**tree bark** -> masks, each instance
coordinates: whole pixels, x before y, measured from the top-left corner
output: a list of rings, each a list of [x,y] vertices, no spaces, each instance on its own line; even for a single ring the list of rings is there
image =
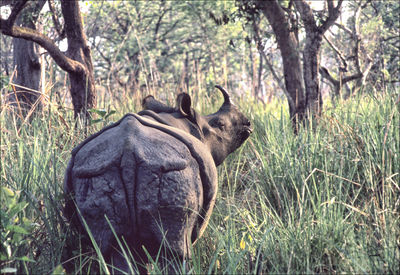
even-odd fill
[[[256,95],[255,93],[257,99],[262,97],[262,81],[263,63],[263,56],[261,52],[259,52],[259,59],[258,74],[257,78]]]
[[[84,66],[83,70],[69,72],[70,84],[70,91],[74,108],[75,118],[82,114],[86,118],[90,117],[88,110],[89,108],[93,108],[96,104],[96,94],[94,77],[93,66],[91,58],[91,52],[89,47],[87,44],[87,40],[83,30],[82,19],[79,8],[79,5],[77,1],[63,0],[61,3],[62,12],[65,23],[65,30],[68,41],[68,49],[66,53],[66,56],[73,60],[77,61]]]
[[[250,38],[246,39],[246,40],[248,44],[249,53],[250,67],[249,69],[251,77],[250,82],[251,80],[251,93],[254,97],[255,99],[257,98],[256,89],[256,69],[254,53],[253,54],[251,42]]]
[[[356,95],[360,89],[364,86],[368,75],[373,65],[373,61],[364,48],[363,45],[360,32],[360,17],[362,9],[366,7],[366,3],[363,4],[360,0],[354,12],[354,22],[352,28],[352,35],[355,40],[354,52],[355,60],[355,65],[357,73],[361,75],[361,76],[356,82],[352,90],[352,95]],[[361,55],[362,51],[366,57],[366,64],[364,70],[362,70],[361,59]]]
[[[323,35],[336,20],[340,13],[340,8],[343,0],[339,0],[336,7],[334,7],[333,2],[328,0],[328,16],[319,27],[314,18],[313,12],[312,10],[305,0],[295,0],[296,9],[299,11],[301,19],[304,25],[306,36],[305,44],[303,52],[303,70],[306,93],[306,98],[307,110],[314,116],[320,116],[323,107],[322,96],[319,87],[319,67],[320,61],[319,54]]]
[[[304,1],[295,1],[296,8],[300,13],[305,28],[306,34],[305,44],[303,52],[303,75],[306,93],[306,107],[310,112],[310,114],[320,116],[322,109],[323,102],[319,87],[319,55],[322,39],[322,35],[319,31],[314,18],[311,8]]]
[[[14,92],[11,99],[15,105],[19,106],[22,113],[26,115],[33,107],[36,112],[40,110],[42,106],[41,98],[39,90],[42,66],[38,52],[38,46],[31,41],[14,37],[13,42],[13,61],[16,72],[13,84],[18,84],[14,86]],[[16,25],[28,27],[32,29],[36,29],[35,23],[36,23],[38,16],[46,1],[42,0],[33,3],[19,15],[16,21]]]
[[[297,29],[295,20],[288,19],[283,8],[280,5],[277,0],[271,1],[256,1],[258,7],[267,18],[272,28],[278,43],[281,53],[283,64],[285,83],[289,105],[290,116],[294,124],[294,130],[297,131],[300,122],[304,121],[309,115],[316,116],[320,115],[322,108],[322,98],[319,87],[319,54],[322,40],[322,36],[335,21],[338,17],[340,13],[340,8],[343,0],[339,0],[335,8],[332,0],[327,0],[328,8],[328,15],[318,27],[314,17],[313,12],[305,0],[299,0],[293,1],[300,14],[301,19],[304,24],[306,35],[305,46],[303,52],[303,76],[302,74],[299,50],[299,44],[295,33]],[[287,12],[291,12],[289,7]],[[293,26],[289,24],[291,22]]]
[[[265,2],[257,2],[263,13],[267,18],[275,34],[281,53],[283,65],[285,83],[289,105],[289,111],[290,117],[293,123],[294,130],[297,134],[299,123],[305,119],[306,103],[303,84],[302,85],[301,64],[298,49],[298,42],[294,33],[290,31],[289,24],[282,9],[277,0]]]

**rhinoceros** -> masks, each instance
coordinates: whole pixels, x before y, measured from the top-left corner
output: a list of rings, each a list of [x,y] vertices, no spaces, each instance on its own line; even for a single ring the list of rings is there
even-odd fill
[[[85,222],[106,260],[123,271],[128,271],[128,264],[121,255],[115,236],[122,237],[138,262],[145,263],[147,258],[143,246],[152,257],[156,255],[163,244],[171,253],[166,258],[173,254],[182,260],[190,258],[190,246],[195,243],[205,230],[214,206],[217,192],[217,166],[246,140],[252,131],[250,122],[231,101],[227,92],[221,87],[217,85],[224,97],[224,102],[216,113],[204,116],[200,115],[192,108],[191,97],[184,92],[177,96],[176,107],[170,107],[149,96],[143,100],[144,110],[138,113],[128,113],[120,120],[88,138],[72,150],[72,155],[65,173],[64,190],[67,197],[64,212],[71,225],[83,230]]]

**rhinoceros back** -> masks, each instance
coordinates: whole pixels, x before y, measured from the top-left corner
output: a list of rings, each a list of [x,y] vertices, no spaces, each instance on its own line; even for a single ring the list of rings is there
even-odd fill
[[[122,235],[133,242],[140,240],[155,240],[162,241],[162,231],[167,232],[167,239],[174,250],[186,249],[188,238],[196,239],[204,229],[214,204],[216,189],[216,169],[211,157],[202,143],[185,132],[138,116],[134,114],[129,114],[112,126],[89,138],[74,150],[65,178],[65,189],[67,193],[72,193],[81,215],[88,225],[97,243],[105,253],[110,247],[113,239],[113,234],[104,216],[107,216],[117,235]],[[74,211],[74,204],[66,203],[66,214]]]

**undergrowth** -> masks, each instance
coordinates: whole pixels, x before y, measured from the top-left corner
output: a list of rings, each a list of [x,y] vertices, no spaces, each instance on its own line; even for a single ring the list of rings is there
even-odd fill
[[[267,272],[274,273],[396,273],[400,270],[400,157],[400,122],[398,94],[394,92],[380,95],[367,95],[331,106],[327,106],[317,126],[302,128],[297,136],[292,133],[285,104],[277,101],[266,106],[250,101],[236,102],[253,123],[254,131],[250,139],[219,167],[219,191],[214,212],[204,235],[193,249],[193,256],[188,269],[182,268],[181,273],[213,273],[234,274]],[[9,105],[2,104],[0,117],[1,127],[1,272],[36,274],[62,273],[62,250],[70,229],[62,215],[63,203],[63,178],[71,150],[85,138],[85,134],[73,119],[71,110],[49,105],[40,112],[27,119],[22,118]],[[88,135],[119,119],[125,113],[141,109],[128,100],[115,100],[113,104],[94,110],[94,123],[88,128]],[[73,254],[79,263],[75,271],[90,273],[92,264],[102,260],[95,254],[85,254],[77,247]],[[212,98],[207,97],[195,107],[206,114],[219,107]],[[158,273],[158,269],[153,267],[149,273]]]

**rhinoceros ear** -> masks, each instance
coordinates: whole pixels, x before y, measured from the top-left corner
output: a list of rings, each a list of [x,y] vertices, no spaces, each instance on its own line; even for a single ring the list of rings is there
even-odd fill
[[[190,96],[186,93],[180,93],[177,98],[177,108],[180,113],[184,116],[186,117],[188,116],[192,116],[191,104],[191,100]]]

